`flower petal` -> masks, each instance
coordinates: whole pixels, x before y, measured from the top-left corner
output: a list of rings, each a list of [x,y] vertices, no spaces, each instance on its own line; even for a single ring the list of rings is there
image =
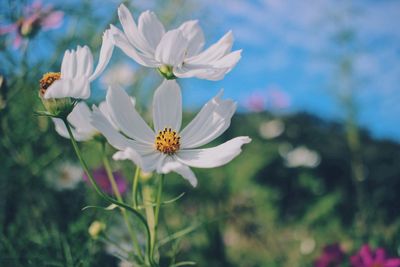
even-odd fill
[[[361,258],[364,263],[364,264],[368,265],[372,265],[373,261],[373,252],[372,252],[370,247],[367,244],[362,246],[359,252],[359,254]]]
[[[400,258],[392,258],[394,259],[390,259],[386,260],[385,265],[385,267],[400,267]]]
[[[188,40],[184,37],[180,29],[176,29],[167,32],[162,38],[160,42],[157,47],[155,54],[155,59],[160,63],[172,66],[177,66],[182,64],[187,50],[188,44]]]
[[[222,89],[214,98],[207,102],[196,116],[181,132],[181,148],[195,148],[204,145],[218,137],[229,127],[231,119],[236,109],[236,103],[231,100],[222,100],[220,99],[223,93]]]
[[[56,118],[52,118],[52,122],[53,121],[55,125],[55,129],[58,134],[63,137],[69,139],[70,137],[67,129],[64,123],[61,119]],[[74,137],[76,141],[80,142],[81,141],[86,141],[92,138],[94,134],[90,133],[80,132],[76,131],[76,129],[72,128],[71,130]]]
[[[116,152],[113,156],[114,161],[115,160],[130,160],[140,167],[144,172],[151,172],[156,170],[160,164],[164,161],[165,155],[162,154],[158,152],[154,152],[142,155],[132,148],[131,147],[127,147],[127,148],[121,151]]]
[[[52,118],[52,122],[53,121],[55,125],[55,129],[58,134],[65,138],[69,138],[69,134],[67,129],[64,123],[61,119],[57,118]],[[74,136],[75,138],[75,133]]]
[[[237,63],[241,58],[241,54],[242,50],[237,50],[235,51],[230,53],[226,55],[222,58],[214,63],[213,62],[213,67],[216,68],[229,68],[230,71]]]
[[[119,8],[118,9],[118,15],[125,34],[131,44],[135,46],[138,49],[148,55],[154,55],[154,52],[147,41],[142,35],[140,31],[139,31],[135,22],[130,12],[124,4],[121,4]]]
[[[125,150],[119,151],[114,154],[113,157],[114,160],[130,160],[136,165],[141,167],[142,169],[143,162],[142,164],[142,159],[139,153],[129,147],[128,146]]]
[[[80,99],[85,99],[89,98],[90,94],[90,83],[88,77],[84,76],[80,76],[82,77],[76,77],[70,80],[68,83],[69,88],[68,89],[68,93],[67,97],[79,98]]]
[[[76,77],[84,76],[89,77],[91,74],[93,70],[93,58],[92,54],[90,50],[87,46],[82,47],[78,46],[76,54],[77,64],[77,68]]]
[[[179,86],[175,80],[164,80],[154,93],[153,104],[153,119],[155,132],[157,133],[165,128],[171,128],[176,131],[179,132],[181,126],[182,116],[182,101],[181,90]]]
[[[184,65],[176,67],[174,67],[173,72],[176,77],[183,78],[197,77],[197,78],[215,81],[223,79],[226,74],[232,69],[228,68],[216,68],[209,65],[202,65],[190,64],[184,63]]]
[[[187,48],[187,52],[186,56],[191,57],[198,54],[203,48],[205,43],[204,33],[199,25],[197,20],[192,20],[186,22],[182,24],[179,28],[182,32],[183,36],[187,39],[189,43]]]
[[[162,37],[165,33],[165,31],[164,27],[157,17],[154,13],[150,11],[146,11],[140,14],[138,21],[138,28],[142,35],[146,40],[154,52]]]
[[[93,111],[90,118],[92,126],[99,130],[104,136],[107,139],[108,143],[117,149],[124,150],[128,145],[128,139],[120,133],[112,126],[110,122],[104,115],[97,107],[93,105],[92,110],[93,108]]]
[[[220,166],[225,164],[232,160],[235,157],[240,154],[242,145],[251,142],[250,138],[246,136],[237,137],[226,142],[218,146],[211,148],[200,149],[186,150],[181,150],[177,153],[176,157],[180,162],[189,166],[201,168],[211,168]]]
[[[134,139],[143,143],[152,144],[153,146],[155,135],[153,131],[152,131],[140,115],[139,115],[131,101],[129,96],[122,88],[116,87],[114,88],[109,88],[107,92],[106,100],[110,108],[110,112],[119,129],[121,129],[125,134]]]
[[[99,109],[102,113],[107,119],[110,123],[114,129],[119,130],[117,125],[113,119],[110,112],[110,109],[106,101],[102,101],[99,105],[98,107]]]
[[[69,96],[71,85],[70,87],[71,81],[72,80],[66,79],[60,79],[62,80],[57,80],[53,82],[53,84],[47,88],[45,93],[44,96],[45,99],[54,98],[61,98]]]
[[[74,137],[77,141],[85,141],[91,139],[97,131],[90,123],[91,112],[88,106],[83,102],[79,102],[68,116],[67,119],[71,126]],[[58,133],[65,138],[69,138],[69,134],[67,129],[64,123],[61,119],[54,118],[52,119],[55,124],[55,128]]]
[[[242,50],[237,50],[226,55],[221,58],[207,62],[193,63],[185,62],[182,66],[178,66],[174,67],[173,71],[175,76],[182,78],[195,77],[214,81],[223,79],[225,75],[233,69],[240,59]]]
[[[196,187],[198,182],[196,177],[192,170],[187,166],[183,164],[175,159],[171,157],[167,157],[164,162],[163,164],[158,171],[158,172],[163,173],[165,174],[173,171],[181,175],[184,179],[188,180],[193,187]]]
[[[42,19],[40,22],[41,24],[41,28],[42,26],[44,30],[53,29],[60,27],[63,21],[64,16],[64,12],[60,11],[53,11]]]
[[[386,253],[384,249],[382,248],[377,248],[375,252],[375,261],[382,262],[384,262],[386,259]]]
[[[114,46],[112,39],[112,31],[109,29],[103,33],[102,41],[102,45],[100,51],[98,63],[95,70],[93,74],[92,75],[92,71],[90,72],[91,76],[90,77],[90,81],[92,81],[96,79],[104,70],[109,62],[113,52]]]
[[[231,31],[230,31],[224,35],[220,40],[201,53],[195,56],[185,59],[185,63],[192,64],[201,64],[208,65],[215,61],[220,59],[224,56],[231,51],[233,43],[233,35]]]
[[[10,33],[15,31],[19,28],[18,27],[17,23],[13,23],[13,24],[2,26],[0,26],[0,35],[2,35]]]
[[[61,73],[64,77],[65,78],[72,78],[72,77],[69,72],[70,68],[71,56],[71,52],[70,50],[66,50],[64,53],[64,54],[61,66]]]
[[[129,43],[125,36],[119,29],[112,25],[110,25],[110,28],[114,44],[120,48],[124,53],[140,64],[147,67],[158,67],[162,65],[158,63],[154,60],[154,59],[136,50],[134,46],[133,45]]]
[[[84,133],[91,133],[92,135],[96,133],[97,131],[90,123],[91,111],[85,102],[79,102],[68,116],[67,119],[70,123],[75,129],[76,131]]]
[[[76,52],[73,50],[66,50],[64,54],[64,56],[61,68],[61,78],[64,79],[69,79],[75,77],[77,67],[76,56]]]
[[[106,138],[110,145],[119,150],[124,150],[129,147],[131,148],[141,155],[151,154],[156,151],[153,145],[145,144],[130,139],[126,137],[119,132],[114,128],[110,122],[99,109],[95,106],[93,106],[93,110],[90,123],[103,134]]]

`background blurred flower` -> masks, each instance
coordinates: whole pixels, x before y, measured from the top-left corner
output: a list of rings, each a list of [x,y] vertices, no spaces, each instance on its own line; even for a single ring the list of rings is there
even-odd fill
[[[266,139],[270,139],[275,138],[279,136],[284,132],[285,128],[285,126],[282,120],[276,119],[261,123],[259,129],[259,133],[261,136],[262,137]]]
[[[14,23],[8,25],[0,26],[0,35],[4,35],[8,34],[12,35],[13,39],[13,46],[15,49],[19,48],[23,40],[27,38],[33,38],[40,30],[44,30],[44,31],[57,28],[61,26],[65,14],[61,11],[54,11],[51,5],[43,6],[40,1],[34,1],[31,5],[27,5],[24,9],[23,16]]]
[[[260,112],[265,110],[274,111],[278,111],[289,108],[291,104],[291,99],[289,95],[277,86],[274,85],[267,88],[268,89],[257,90],[253,92],[246,98],[242,104],[246,109],[252,112]]]
[[[267,89],[266,94],[266,108],[269,110],[279,110],[289,108],[291,104],[291,99],[289,95],[284,91],[277,86],[272,86]]]
[[[254,92],[256,93],[253,93],[246,99],[245,106],[249,111],[256,112],[260,112],[264,110],[266,106],[266,100],[264,95],[258,92]]]
[[[107,228],[107,237],[109,242],[106,243],[105,249],[108,254],[115,256],[121,260],[119,266],[135,266],[127,264],[131,259],[133,248],[134,250],[132,239],[126,224],[121,218],[115,218],[108,224],[111,226]],[[145,246],[145,237],[141,235],[138,235],[138,241],[140,246],[143,247]]]
[[[318,152],[311,150],[304,146],[300,146],[298,147],[293,149],[289,151],[280,150],[281,157],[282,156],[285,160],[286,167],[287,166],[292,168],[299,167],[303,167],[314,168],[318,166],[321,160],[319,155]]]
[[[118,266],[121,267],[133,267],[135,266],[131,263],[127,261],[123,261],[119,262]]]
[[[315,248],[316,244],[315,240],[312,238],[306,238],[302,240],[300,244],[300,250],[301,254],[306,255],[311,254]]]
[[[102,189],[104,191],[109,194],[114,194],[112,186],[107,175],[107,174],[106,170],[102,167],[100,167],[92,172],[94,178],[98,184]],[[121,172],[117,171],[113,173],[119,192],[122,194],[127,191],[127,184]],[[84,173],[83,178],[89,185],[91,185],[88,178],[86,174],[85,175]]]
[[[89,226],[88,231],[89,235],[94,239],[97,239],[102,231],[105,230],[106,226],[105,224],[99,221],[93,221],[91,225]]]
[[[361,248],[359,252],[350,258],[351,264],[352,267],[400,267],[400,258],[387,258],[385,250],[382,248],[378,248],[374,251],[370,248],[368,244],[364,244]]]
[[[314,267],[338,267],[343,262],[345,254],[338,243],[333,243],[335,244],[326,245],[323,250],[322,254],[318,257],[314,263]]]
[[[107,88],[110,87],[114,87],[119,86],[124,88],[128,87],[134,83],[135,81],[135,70],[131,64],[125,63],[121,63],[111,66],[108,71],[105,73],[101,79],[102,84]]]
[[[57,190],[70,190],[75,188],[82,180],[83,170],[79,165],[67,161],[59,164],[53,169],[45,173],[45,177],[47,181],[51,186]]]

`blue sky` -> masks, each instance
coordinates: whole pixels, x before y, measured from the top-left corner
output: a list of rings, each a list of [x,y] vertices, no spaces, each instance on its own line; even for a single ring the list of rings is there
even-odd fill
[[[351,90],[357,106],[359,123],[370,130],[376,137],[400,139],[399,115],[400,111],[400,63],[400,32],[396,25],[400,25],[400,1],[386,0],[377,1],[305,0],[265,0],[245,1],[241,0],[221,1],[204,0],[204,6],[209,12],[212,23],[219,25],[214,27],[215,37],[232,28],[236,38],[235,48],[243,48],[243,58],[235,69],[222,81],[215,84],[199,81],[187,83],[189,87],[220,87],[224,87],[227,95],[243,103],[248,96],[256,91],[260,96],[272,88],[278,88],[289,96],[291,105],[289,111],[305,110],[329,119],[343,119],[344,110],[338,99],[339,94],[343,93],[343,83],[338,77],[339,59],[346,55],[351,55],[353,67]],[[353,38],[348,45],[340,44],[335,38],[337,34],[348,29],[352,30]],[[204,99],[199,92],[192,94],[192,101],[202,103]]]
[[[186,78],[182,83],[184,88],[184,99],[188,108],[199,107],[218,92],[220,88],[224,88],[226,97],[232,98],[239,102],[241,111],[246,111],[246,104],[250,96],[260,96],[268,99],[277,91],[287,98],[290,104],[283,112],[307,111],[327,119],[342,120],[346,114],[338,99],[339,95],[347,92],[343,87],[343,80],[339,74],[339,62],[345,55],[350,56],[353,67],[351,91],[354,97],[358,112],[357,119],[360,125],[370,130],[374,136],[381,138],[390,138],[400,141],[400,130],[398,126],[400,110],[400,32],[400,0],[382,0],[378,1],[366,0],[245,0],[188,0],[184,3],[194,3],[197,7],[192,12],[178,15],[187,19],[199,19],[207,38],[207,45],[211,44],[229,30],[233,31],[235,38],[234,49],[243,49],[242,58],[236,68],[221,81],[212,82]],[[95,0],[94,3],[101,8],[94,10],[107,21],[117,12],[118,1]],[[134,14],[147,9],[159,9],[152,0],[133,0],[134,4],[140,8]],[[338,41],[338,33],[345,30],[351,32],[352,40],[344,44]],[[68,18],[61,29],[46,33],[54,38],[68,28],[70,22]],[[62,1],[45,1],[63,5]],[[46,45],[38,49],[49,49]]]

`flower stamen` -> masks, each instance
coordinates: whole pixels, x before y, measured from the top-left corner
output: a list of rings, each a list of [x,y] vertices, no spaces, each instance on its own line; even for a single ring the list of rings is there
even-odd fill
[[[164,128],[164,130],[160,131],[159,132],[155,139],[155,146],[157,150],[165,154],[171,155],[178,151],[180,147],[180,137],[177,132],[173,130],[170,128]]]
[[[59,72],[47,72],[49,73],[45,73],[40,81],[40,85],[39,94],[42,98],[43,97],[48,87],[50,87],[55,81],[60,79],[61,77],[61,73]]]

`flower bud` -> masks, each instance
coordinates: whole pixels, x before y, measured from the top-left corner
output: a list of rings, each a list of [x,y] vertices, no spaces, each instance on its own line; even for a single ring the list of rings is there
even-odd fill
[[[105,231],[106,225],[104,223],[97,221],[93,221],[88,230],[89,235],[94,239],[97,239],[100,234],[104,229]]]
[[[164,65],[158,68],[159,73],[163,76],[168,80],[176,79],[176,77],[173,72],[173,68],[172,66]]]
[[[72,110],[75,104],[75,101],[68,97],[62,98],[50,98],[48,99],[44,98],[47,89],[57,80],[61,78],[61,74],[54,72],[51,72],[44,74],[40,82],[39,96],[43,104],[46,109],[52,116],[57,117],[66,117]]]

